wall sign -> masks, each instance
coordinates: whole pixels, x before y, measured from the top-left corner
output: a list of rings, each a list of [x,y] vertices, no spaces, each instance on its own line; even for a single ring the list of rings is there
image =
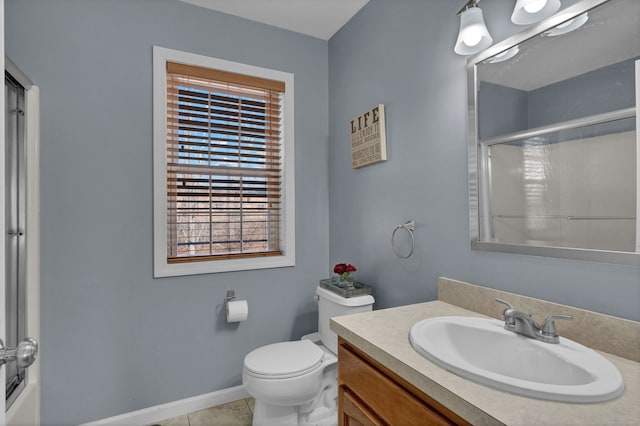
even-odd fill
[[[385,115],[383,103],[375,107],[351,120],[350,125],[351,134],[350,138],[352,151],[352,168],[358,168],[383,161],[387,161],[386,142]]]

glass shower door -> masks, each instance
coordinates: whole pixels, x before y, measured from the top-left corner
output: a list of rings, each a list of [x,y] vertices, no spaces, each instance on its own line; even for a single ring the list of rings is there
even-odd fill
[[[25,155],[25,89],[7,73],[5,73],[5,216],[6,220],[5,229],[7,233],[6,242],[6,336],[5,347],[10,348],[16,347],[21,339],[25,338],[25,317],[26,313],[25,298],[26,277],[25,270],[25,249],[26,195],[25,184],[26,180]],[[6,393],[7,409],[19,394],[25,383],[25,369],[18,366],[18,362],[9,362],[5,364],[6,370]]]

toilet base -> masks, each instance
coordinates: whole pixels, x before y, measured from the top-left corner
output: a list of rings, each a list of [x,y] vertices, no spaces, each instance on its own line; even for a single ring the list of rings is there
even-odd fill
[[[261,403],[256,400],[254,408],[254,412],[252,426],[336,426],[338,422],[336,406],[331,408],[325,407],[319,407],[310,413],[308,413],[300,418],[298,411],[299,406],[275,406]]]
[[[298,415],[296,406],[278,406],[261,403],[260,401],[256,400],[255,402],[252,426],[298,426]]]
[[[315,410],[304,420],[299,421],[298,426],[337,426],[338,422],[338,416],[336,408],[330,409],[326,407],[321,407]]]
[[[263,402],[258,398],[255,401],[253,420],[253,426],[337,426],[338,422],[337,407],[337,365],[333,364],[326,368],[319,394],[308,404],[289,406],[270,405]]]

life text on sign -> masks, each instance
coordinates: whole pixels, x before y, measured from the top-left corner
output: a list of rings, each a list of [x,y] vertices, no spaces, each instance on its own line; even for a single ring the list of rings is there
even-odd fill
[[[351,134],[350,138],[352,151],[352,168],[358,168],[386,160],[387,159],[386,146],[386,135],[384,105],[380,104],[375,107],[351,120],[350,125]]]

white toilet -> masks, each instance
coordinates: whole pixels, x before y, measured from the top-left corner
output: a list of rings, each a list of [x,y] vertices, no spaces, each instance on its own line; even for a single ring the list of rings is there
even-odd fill
[[[255,349],[245,357],[243,369],[243,384],[247,392],[255,398],[253,426],[324,426],[337,425],[337,336],[329,328],[329,321],[332,317],[370,311],[375,299],[370,295],[365,295],[345,298],[318,286],[316,290],[319,304],[318,309],[319,332],[304,336],[301,340],[271,344]]]

